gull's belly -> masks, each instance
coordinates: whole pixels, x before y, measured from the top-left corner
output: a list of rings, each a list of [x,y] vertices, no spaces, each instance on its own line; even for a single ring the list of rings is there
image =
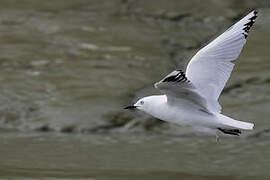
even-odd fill
[[[217,117],[213,114],[208,113],[198,108],[193,106],[188,107],[170,107],[166,106],[168,107],[163,107],[162,111],[158,113],[156,117],[162,120],[169,122],[174,123],[185,126],[189,126],[214,127],[218,127],[218,122]]]

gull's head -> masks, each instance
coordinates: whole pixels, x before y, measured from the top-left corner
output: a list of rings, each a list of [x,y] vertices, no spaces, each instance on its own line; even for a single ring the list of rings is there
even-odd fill
[[[130,105],[124,108],[125,109],[137,109],[147,112],[147,108],[148,110],[151,105],[151,97],[145,97],[140,99],[133,105]]]

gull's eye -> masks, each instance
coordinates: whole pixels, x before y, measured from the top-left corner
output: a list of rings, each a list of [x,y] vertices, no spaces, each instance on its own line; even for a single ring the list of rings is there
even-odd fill
[[[144,101],[140,101],[140,104],[143,105],[144,103]]]

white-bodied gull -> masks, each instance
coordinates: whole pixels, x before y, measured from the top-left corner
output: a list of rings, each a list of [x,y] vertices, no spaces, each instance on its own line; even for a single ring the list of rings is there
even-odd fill
[[[257,11],[254,10],[247,15],[199,51],[190,61],[186,69],[186,74],[181,70],[175,70],[169,74],[159,82],[155,83],[155,87],[165,93],[165,95],[158,95],[145,97],[137,101],[134,105],[125,107],[125,109],[130,109],[135,108],[143,111],[161,120],[186,126],[190,126],[199,131],[204,131],[217,134],[218,131],[232,135],[238,135],[241,133],[240,129],[247,130],[252,130],[254,125],[253,123],[245,122],[233,119],[220,113],[222,108],[218,102],[218,99],[231,73],[234,66],[232,62],[238,57],[245,43],[250,29],[254,23],[257,16]]]

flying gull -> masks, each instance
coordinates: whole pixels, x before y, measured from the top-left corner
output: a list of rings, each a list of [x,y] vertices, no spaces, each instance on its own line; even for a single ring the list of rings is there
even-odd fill
[[[125,109],[138,109],[147,113],[159,119],[169,122],[185,126],[190,126],[195,130],[204,132],[215,133],[218,141],[218,132],[233,135],[237,135],[241,134],[241,130],[253,130],[254,124],[233,119],[225,115],[221,114],[221,107],[218,101],[218,99],[226,83],[229,78],[234,66],[232,62],[238,57],[246,41],[250,29],[254,23],[258,13],[255,9],[247,15],[199,51],[196,54],[190,61],[186,69],[186,74],[181,70],[175,70],[153,86],[166,94],[162,95],[157,95],[145,97],[139,100],[133,105],[125,107]]]

